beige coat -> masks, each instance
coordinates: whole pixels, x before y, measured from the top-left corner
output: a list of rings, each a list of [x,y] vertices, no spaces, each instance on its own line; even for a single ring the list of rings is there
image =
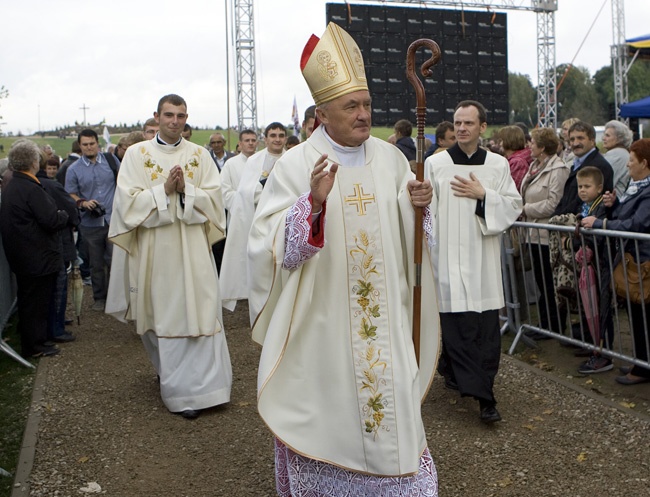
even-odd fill
[[[522,194],[524,203],[522,219],[526,222],[548,224],[549,220],[563,196],[565,183],[570,173],[570,168],[560,157],[553,155],[548,160],[544,168],[534,177],[530,177],[530,171],[537,167],[537,159],[532,164],[522,182]],[[548,230],[531,230],[531,241],[535,243],[539,242],[548,246]]]

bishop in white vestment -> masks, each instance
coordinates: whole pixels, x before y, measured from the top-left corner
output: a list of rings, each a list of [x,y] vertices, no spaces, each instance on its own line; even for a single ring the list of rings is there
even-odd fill
[[[432,269],[427,256],[422,267],[422,291],[428,305],[423,306],[421,355],[418,369],[412,339],[412,301],[415,206],[425,207],[431,199],[431,184],[417,182],[400,150],[370,135],[370,101],[360,56],[351,60],[340,54],[353,52],[357,44],[341,29],[331,22],[322,41],[312,53],[337,53],[336,60],[330,59],[340,73],[356,70],[355,84],[338,86],[324,103],[317,100],[317,115],[322,123],[301,146],[290,149],[276,164],[258,204],[249,239],[250,306],[254,340],[263,345],[258,375],[258,410],[276,438],[276,484],[280,496],[437,496],[437,478],[422,422],[420,406],[432,382],[439,346],[438,317]],[[315,98],[318,93],[306,75]]]

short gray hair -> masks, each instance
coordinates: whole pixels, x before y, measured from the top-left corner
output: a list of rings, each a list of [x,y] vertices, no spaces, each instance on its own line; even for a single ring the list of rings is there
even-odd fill
[[[605,126],[605,129],[610,128],[614,130],[618,144],[628,150],[632,143],[633,139],[633,132],[623,123],[619,121],[615,120],[608,121]]]
[[[29,140],[19,140],[14,143],[8,153],[9,168],[15,171],[28,171],[35,163],[38,164],[40,163],[41,152],[37,145],[33,142]]]

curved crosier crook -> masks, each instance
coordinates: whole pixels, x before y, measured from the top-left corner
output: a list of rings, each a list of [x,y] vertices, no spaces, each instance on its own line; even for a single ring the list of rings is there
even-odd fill
[[[416,74],[415,67],[415,54],[420,47],[428,48],[432,52],[432,56],[422,64],[420,71],[423,77],[429,77],[432,73],[431,68],[441,59],[441,52],[437,43],[429,39],[418,39],[409,46],[407,52],[407,61],[406,76],[416,92],[417,143],[416,164],[416,179],[421,182],[424,180],[424,157],[425,139],[424,135],[426,108],[426,98],[423,84]],[[413,290],[413,312],[412,331],[415,354],[419,366],[420,348],[421,302],[421,277],[423,230],[423,211],[422,207],[415,207],[415,242],[414,251],[415,273],[415,282]]]

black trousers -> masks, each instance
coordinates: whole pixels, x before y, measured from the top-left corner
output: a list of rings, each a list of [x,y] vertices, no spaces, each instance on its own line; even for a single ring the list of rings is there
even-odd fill
[[[220,274],[220,270],[224,253],[225,245],[226,241],[227,240],[223,239],[212,246],[212,250],[218,274]]]
[[[441,360],[440,369],[441,374],[455,381],[462,396],[471,396],[480,401],[496,404],[493,392],[494,380],[498,371],[501,351],[501,338],[499,324],[498,309],[481,312],[440,313],[440,318],[443,348],[443,356]]]
[[[631,312],[632,328],[635,352],[635,357],[641,360],[648,361],[648,353],[647,349],[648,345],[650,325],[650,304],[637,304],[631,303]],[[631,373],[634,375],[647,378],[650,378],[650,370],[636,365],[634,365]],[[645,321],[644,318],[644,306],[645,308]]]
[[[21,340],[21,352],[24,357],[29,357],[45,348],[43,344],[47,339],[47,328],[52,294],[55,288],[57,273],[52,273],[47,275],[35,276],[16,275],[17,287],[18,320],[18,329]]]

